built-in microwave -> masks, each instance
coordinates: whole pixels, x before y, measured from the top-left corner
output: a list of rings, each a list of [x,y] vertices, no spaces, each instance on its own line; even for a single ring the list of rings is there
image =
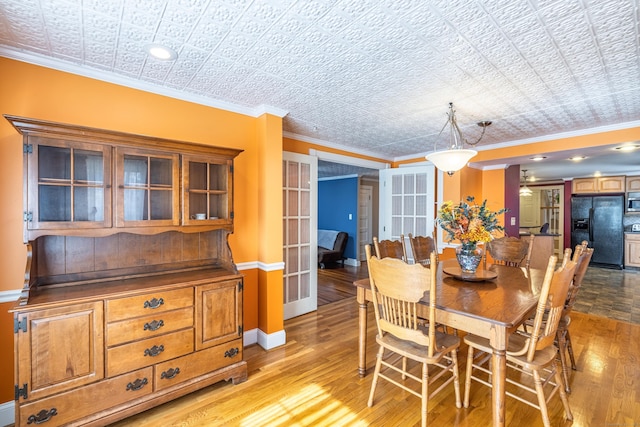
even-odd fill
[[[628,193],[627,194],[627,202],[626,207],[627,212],[640,212],[640,192],[630,192]]]

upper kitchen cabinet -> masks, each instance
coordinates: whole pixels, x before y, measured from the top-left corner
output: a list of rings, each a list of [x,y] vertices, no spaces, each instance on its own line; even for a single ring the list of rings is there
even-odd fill
[[[577,178],[572,181],[572,193],[575,194],[604,193],[621,193],[625,192],[625,176],[605,176],[607,177],[581,178]]]
[[[627,176],[626,179],[626,192],[640,192],[640,176]]]
[[[24,199],[25,243],[43,235],[104,236],[122,232],[142,234],[154,234],[168,231],[201,232],[223,228],[232,232],[233,222],[233,160],[242,150],[231,149],[104,130],[6,115],[6,119],[24,136]]]

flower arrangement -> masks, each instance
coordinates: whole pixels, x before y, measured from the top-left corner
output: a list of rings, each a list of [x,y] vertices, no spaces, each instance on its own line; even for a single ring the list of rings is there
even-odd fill
[[[498,215],[505,213],[508,209],[503,209],[493,212],[486,207],[487,200],[484,200],[481,205],[476,204],[474,196],[467,196],[466,201],[461,201],[459,204],[455,205],[450,201],[444,203],[439,210],[437,221],[442,229],[446,231],[448,240],[457,240],[461,242],[463,246],[474,247],[479,242],[490,242],[493,238],[492,233],[496,231],[504,231],[504,227],[498,224]]]

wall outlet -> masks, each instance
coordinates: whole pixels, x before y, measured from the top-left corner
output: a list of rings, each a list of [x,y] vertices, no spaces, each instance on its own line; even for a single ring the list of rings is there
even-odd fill
[[[349,214],[348,217],[349,220],[352,220],[352,214]]]
[[[511,226],[515,226],[516,224],[516,218],[514,217],[509,218],[511,219]]]

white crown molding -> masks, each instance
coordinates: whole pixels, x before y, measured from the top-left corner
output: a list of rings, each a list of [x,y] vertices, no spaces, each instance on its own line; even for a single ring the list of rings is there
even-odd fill
[[[376,158],[384,160],[391,160],[381,157],[382,154],[366,150],[359,150],[352,147],[345,146],[340,144],[331,142],[294,133],[285,131],[283,133],[283,137],[298,140],[298,141],[310,143],[347,152]],[[352,157],[344,156],[350,158]]]
[[[594,134],[640,127],[640,121],[632,121],[634,122],[629,122],[586,129],[561,133],[526,139],[511,141],[495,144],[473,147],[478,151],[483,151],[516,146],[550,141],[554,140],[584,136]]]
[[[277,107],[271,106],[265,104],[261,104],[253,109],[253,116],[256,117],[262,116],[264,114],[269,114],[283,118],[289,113],[288,111]]]
[[[258,117],[266,113],[280,117],[284,117],[288,112],[282,109],[262,104],[256,107],[247,107],[224,101],[187,93],[170,88],[110,73],[84,65],[68,63],[33,53],[27,53],[4,46],[0,48],[0,56],[48,68],[131,88],[147,92],[206,106],[253,117]]]

